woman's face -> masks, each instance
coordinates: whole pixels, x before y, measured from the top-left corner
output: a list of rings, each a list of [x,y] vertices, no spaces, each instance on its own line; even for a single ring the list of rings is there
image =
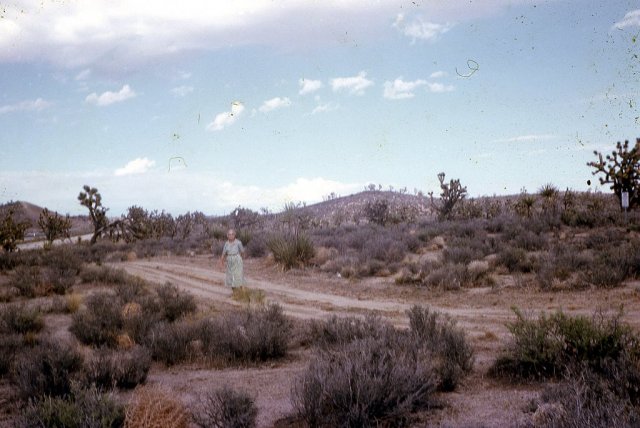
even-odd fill
[[[227,234],[228,239],[229,241],[233,241],[235,238],[235,232],[233,231],[229,231]]]

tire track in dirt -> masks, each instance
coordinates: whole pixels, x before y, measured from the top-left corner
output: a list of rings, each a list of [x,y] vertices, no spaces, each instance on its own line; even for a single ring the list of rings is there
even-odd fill
[[[388,319],[397,326],[406,326],[408,322],[405,312],[415,304],[427,304],[434,309],[452,316],[473,335],[487,334],[486,331],[503,332],[505,323],[513,318],[512,312],[503,308],[459,308],[441,307],[416,299],[401,301],[393,299],[363,299],[345,296],[336,293],[301,289],[282,283],[253,278],[246,278],[247,286],[252,289],[258,289],[264,291],[267,301],[280,304],[288,315],[303,319],[321,319],[331,315],[358,315],[374,313]],[[229,289],[224,286],[224,272],[191,264],[165,260],[138,260],[114,265],[153,283],[163,284],[168,281],[199,298],[214,302],[241,307],[242,303],[233,300]],[[320,282],[318,289],[323,289]]]

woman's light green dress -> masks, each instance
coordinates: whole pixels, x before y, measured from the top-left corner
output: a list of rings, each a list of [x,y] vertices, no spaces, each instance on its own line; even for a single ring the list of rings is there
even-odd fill
[[[244,285],[243,264],[241,253],[244,249],[240,240],[236,239],[232,242],[226,241],[223,248],[223,255],[226,255],[226,270],[225,285],[229,287],[234,288]]]

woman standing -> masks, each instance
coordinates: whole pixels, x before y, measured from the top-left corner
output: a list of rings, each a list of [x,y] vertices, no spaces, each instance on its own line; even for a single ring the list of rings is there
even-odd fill
[[[235,230],[231,229],[227,232],[228,240],[225,242],[220,260],[221,266],[226,259],[226,272],[225,285],[234,289],[238,287],[244,286],[243,263],[242,256],[244,253],[244,249],[241,241],[236,238]]]

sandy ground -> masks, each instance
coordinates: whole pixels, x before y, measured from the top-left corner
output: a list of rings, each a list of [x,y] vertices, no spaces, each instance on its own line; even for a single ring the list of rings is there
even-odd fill
[[[509,336],[505,323],[515,319],[511,307],[516,306],[529,315],[561,309],[567,313],[592,315],[596,310],[615,312],[624,306],[624,320],[636,328],[640,328],[640,283],[636,282],[614,290],[593,290],[554,292],[543,292],[533,289],[514,287],[512,277],[497,278],[497,286],[489,288],[472,288],[454,292],[434,291],[412,287],[395,285],[392,278],[376,278],[354,281],[310,271],[283,271],[266,260],[251,259],[244,262],[248,288],[263,290],[268,302],[278,302],[289,316],[301,319],[319,319],[334,315],[358,315],[376,313],[398,326],[407,326],[405,311],[415,304],[427,305],[451,316],[467,331],[476,352],[476,362],[473,372],[456,392],[443,395],[444,408],[426,414],[419,426],[473,426],[500,427],[520,425],[528,416],[525,409],[530,400],[536,397],[542,385],[537,384],[518,386],[503,384],[487,377],[486,372],[501,350],[508,344]],[[259,427],[279,426],[277,422],[291,413],[290,390],[293,380],[306,366],[311,351],[296,351],[286,360],[267,367],[214,370],[203,367],[180,366],[169,370],[159,365],[152,369],[148,383],[161,385],[180,395],[189,404],[206,388],[226,384],[245,389],[255,396],[259,411]],[[119,263],[114,265],[157,284],[169,282],[196,295],[201,306],[218,308],[243,305],[232,300],[230,290],[224,287],[224,274],[211,256],[158,258]]]

